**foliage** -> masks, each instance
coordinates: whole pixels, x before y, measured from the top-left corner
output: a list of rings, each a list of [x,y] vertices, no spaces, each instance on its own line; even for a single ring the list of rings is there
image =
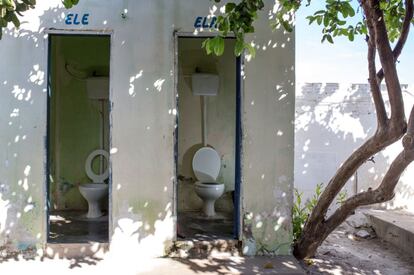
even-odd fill
[[[246,48],[251,55],[255,56],[255,50],[250,44],[245,42],[245,34],[252,33],[255,31],[253,23],[258,18],[258,12],[264,8],[263,0],[242,0],[238,4],[231,2],[225,4],[225,14],[218,16],[218,28],[221,34],[214,38],[207,39],[203,44],[208,54],[213,53],[220,56],[224,51],[224,45],[223,38],[229,33],[233,33],[237,39],[234,51],[235,55],[239,56]],[[325,8],[317,11],[307,17],[309,24],[316,24],[322,26],[322,42],[334,43],[334,37],[343,36],[353,41],[357,35],[367,35],[367,28],[365,19],[360,12],[360,1],[344,0],[325,0]],[[380,6],[384,13],[384,17],[388,32],[389,39],[392,43],[400,36],[400,32],[405,12],[405,8],[402,0],[379,0]],[[279,0],[277,8],[274,11],[273,21],[271,25],[273,29],[283,27],[286,31],[291,32],[294,27],[293,15],[305,2],[305,6],[309,6],[313,2],[310,0],[303,1],[295,0]],[[213,0],[217,3],[222,0]]]
[[[62,0],[62,2],[67,9],[71,8],[79,3],[79,0]]]
[[[253,24],[254,21],[257,17],[257,12],[262,9],[264,6],[263,0],[245,0],[238,4],[230,2],[225,5],[225,14],[217,17],[217,25],[221,35],[205,40],[202,46],[207,50],[207,54],[213,53],[217,55],[222,55],[224,51],[224,37],[230,33],[233,33],[236,37],[236,43],[234,49],[235,56],[239,56],[246,48],[254,57],[255,53],[254,47],[244,41],[244,35],[247,33],[253,33],[255,30]],[[220,2],[220,0],[214,0],[216,3]]]
[[[346,190],[339,192],[337,197],[337,201],[336,203],[340,205],[343,205],[347,198],[348,197],[347,192]]]
[[[20,25],[20,21],[18,16],[22,16],[22,13],[30,9],[35,7],[36,1],[37,0],[0,0],[0,39],[2,35],[3,29],[7,27],[10,22],[18,29]]]
[[[301,193],[295,188],[294,190],[295,200],[293,205],[292,214],[293,233],[293,237],[294,241],[298,239],[301,236],[302,230],[310,214],[314,208],[319,199],[320,195],[322,194],[323,188],[323,183],[319,183],[321,184],[317,184],[315,191],[312,197],[304,203],[303,207],[302,204],[303,193]]]
[[[322,34],[322,43],[326,40],[331,43],[333,43],[333,37],[340,36],[346,36],[350,41],[354,41],[354,36],[358,34],[367,34],[366,26],[362,22],[358,22],[356,25],[348,24],[346,20],[349,17],[354,17],[356,13],[350,1],[343,1],[327,0],[326,3],[326,9],[316,11],[313,15],[308,16],[309,24],[315,22],[319,25],[323,25]]]
[[[323,183],[321,183],[316,185],[316,187],[313,196],[302,205],[303,196],[303,192],[299,192],[298,189],[294,188],[294,198],[295,196],[292,212],[293,236],[294,241],[300,237],[305,224],[310,214],[313,210],[317,203],[323,191]],[[348,196],[346,189],[338,193],[337,200],[336,204],[342,205],[346,200]]]
[[[20,26],[20,21],[19,17],[22,17],[24,12],[30,9],[35,8],[36,4],[36,0],[0,0],[0,40],[2,36],[3,28],[7,27],[10,22],[17,28],[21,27]],[[75,5],[78,4],[79,0],[61,0],[65,7],[66,8],[71,8]]]

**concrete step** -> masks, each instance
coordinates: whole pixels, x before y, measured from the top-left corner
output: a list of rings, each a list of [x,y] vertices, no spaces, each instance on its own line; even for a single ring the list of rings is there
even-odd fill
[[[241,255],[240,251],[241,247],[241,243],[239,240],[225,239],[218,239],[216,240],[181,240],[175,241],[173,245],[167,253],[168,257],[174,257],[185,258],[189,257],[194,258],[204,258],[209,256],[221,254],[223,255],[225,254],[233,256],[237,256]]]
[[[95,242],[97,243],[50,243],[46,244],[44,251],[44,257],[51,258],[67,259],[88,257],[99,258],[103,258],[104,254],[109,250],[109,243],[101,243]]]
[[[403,211],[379,210],[367,210],[363,212],[369,219],[378,237],[392,244],[407,253],[414,257],[414,213]]]

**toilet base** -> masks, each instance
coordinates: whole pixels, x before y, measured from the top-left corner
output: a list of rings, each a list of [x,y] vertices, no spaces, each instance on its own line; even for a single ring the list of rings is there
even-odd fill
[[[88,211],[86,215],[86,218],[91,218],[89,219],[96,218],[103,216],[104,214],[100,209],[99,203],[98,201],[94,202],[89,202],[88,200]]]
[[[203,203],[202,210],[203,214],[208,217],[212,217],[216,215],[215,208],[215,200],[211,200],[207,201],[205,200]]]
[[[103,216],[103,212],[101,211],[99,201],[105,197],[108,193],[108,185],[100,183],[87,183],[79,186],[79,190],[83,197],[84,197],[88,204],[88,212],[85,216],[90,219],[97,218]]]

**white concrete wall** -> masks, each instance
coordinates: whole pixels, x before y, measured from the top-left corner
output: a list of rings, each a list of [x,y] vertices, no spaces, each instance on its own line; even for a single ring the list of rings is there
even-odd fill
[[[62,8],[59,0],[40,1],[36,9],[28,12],[19,31],[7,30],[0,42],[0,56],[3,64],[0,68],[0,144],[2,149],[0,153],[0,241],[15,247],[41,246],[46,240],[45,184],[46,180],[45,168],[46,112],[47,35],[43,32],[46,28],[85,30],[112,30],[111,63],[112,138],[111,142],[112,182],[112,215],[110,221],[111,251],[124,256],[123,260],[132,262],[141,255],[161,255],[174,236],[174,140],[173,136],[176,111],[174,80],[174,31],[193,32],[194,17],[206,15],[212,2],[203,0],[191,1],[186,0],[106,1],[91,0],[83,1],[70,13],[90,13],[89,26],[65,25],[64,18],[69,12]],[[294,41],[291,34],[285,34],[281,29],[273,33],[269,27],[268,15],[273,6],[268,5],[256,25],[257,33],[248,37],[259,47],[256,58],[247,62],[244,69],[243,142],[243,212],[246,220],[243,235],[245,243],[244,252],[251,254],[266,252],[284,254],[289,253],[291,236],[290,212],[293,181],[294,57]],[[126,18],[121,17],[121,12],[126,12]]]
[[[304,194],[305,199],[311,197],[318,183],[327,184],[343,161],[376,130],[376,116],[368,85],[364,84],[304,83],[297,86],[296,100],[295,139],[295,187]],[[356,190],[360,192],[370,187],[375,188],[379,185],[390,164],[402,149],[401,141],[399,141],[373,157],[375,162],[369,161],[362,165],[355,176],[344,187],[349,197],[354,194]],[[412,165],[407,168],[396,188],[396,197],[390,202],[383,204],[382,207],[391,208],[400,208],[414,211],[414,205],[411,198],[414,194],[414,184],[412,180],[414,173]],[[403,94],[405,101],[405,110],[407,117],[414,102],[413,90],[412,86],[403,85]],[[383,94],[388,108],[387,94],[383,86]],[[330,208],[335,209],[336,204]]]
[[[255,42],[258,51],[255,58],[245,63],[244,76],[243,129],[243,145],[242,170],[243,182],[242,186],[244,203],[244,233],[243,238],[244,242],[243,253],[250,253],[254,251],[265,254],[269,253],[276,253],[285,254],[290,252],[291,232],[291,216],[293,181],[294,133],[295,78],[294,65],[294,52],[295,48],[294,33],[289,34],[280,29],[274,32],[267,28],[261,28],[268,24],[268,11],[260,14],[258,24],[260,31],[249,37]]]

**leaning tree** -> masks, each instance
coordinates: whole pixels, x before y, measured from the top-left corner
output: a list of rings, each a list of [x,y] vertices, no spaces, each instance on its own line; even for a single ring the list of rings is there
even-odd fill
[[[414,159],[414,106],[406,123],[403,96],[396,67],[396,62],[407,40],[413,17],[413,0],[325,0],[324,8],[307,17],[310,24],[322,25],[322,40],[333,44],[333,39],[338,36],[346,36],[352,42],[356,35],[362,35],[366,41],[370,91],[376,111],[377,127],[375,134],[369,138],[346,159],[329,182],[305,224],[301,235],[294,245],[294,254],[299,258],[314,256],[316,250],[329,234],[360,206],[384,202],[393,198],[395,187],[402,173]],[[218,26],[220,33],[217,37],[205,40],[203,44],[208,53],[220,55],[224,52],[224,36],[232,32],[236,38],[234,53],[239,56],[245,49],[254,55],[254,49],[250,44],[245,42],[245,34],[254,32],[254,22],[259,11],[265,9],[264,0],[241,0],[236,2],[226,2],[224,13],[218,17]],[[345,200],[337,210],[328,217],[328,209],[340,191],[360,166],[372,156],[402,138],[403,149],[390,165],[379,186],[375,189],[370,188]],[[300,8],[306,8],[312,0],[280,0],[275,2],[273,29],[282,27],[287,31],[292,31],[294,22],[294,13]],[[0,34],[9,23],[13,23],[17,28],[20,24],[19,17],[28,9],[36,7],[36,0],[0,0]],[[387,113],[380,87],[383,80],[385,81],[390,107]],[[67,9],[75,5],[80,0],[61,0]],[[379,64],[375,61],[378,54]]]

